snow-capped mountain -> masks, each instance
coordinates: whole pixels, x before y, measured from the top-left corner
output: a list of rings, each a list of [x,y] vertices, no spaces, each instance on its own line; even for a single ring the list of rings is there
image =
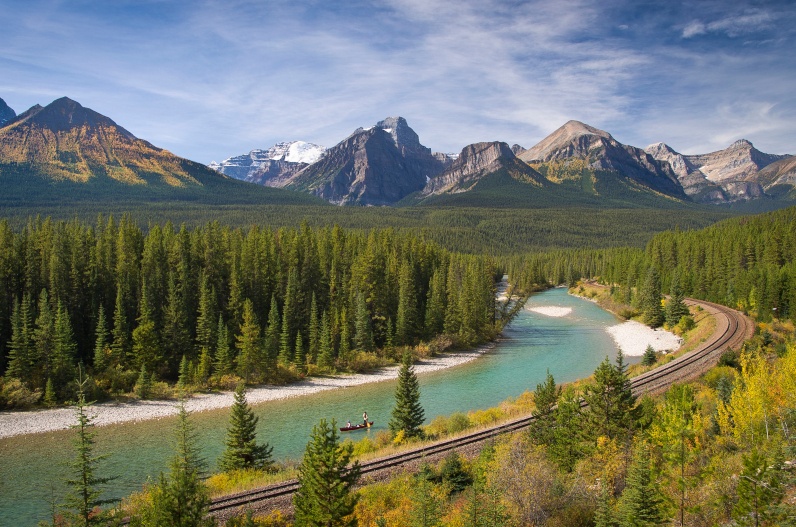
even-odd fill
[[[231,157],[219,163],[211,162],[208,167],[233,178],[267,185],[269,183],[263,180],[263,173],[269,173],[268,179],[276,177],[283,171],[294,173],[302,168],[319,160],[327,150],[323,146],[302,141],[294,141],[290,142],[281,142],[265,150],[255,149],[246,154]]]

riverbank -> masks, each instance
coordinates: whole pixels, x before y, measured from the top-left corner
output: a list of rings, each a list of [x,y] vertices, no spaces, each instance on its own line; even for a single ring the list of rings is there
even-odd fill
[[[247,399],[250,404],[279,400],[325,391],[394,379],[398,377],[399,364],[365,374],[358,374],[312,377],[291,384],[279,386],[267,385],[247,388]],[[23,412],[0,412],[0,438],[64,430],[75,424],[75,412],[73,408],[54,409]],[[90,406],[88,411],[96,426],[156,419],[178,414],[177,403],[172,400],[146,401],[102,403]],[[494,342],[472,350],[445,353],[438,356],[422,359],[414,364],[415,372],[421,374],[449,368],[472,361],[496,346]],[[233,392],[221,392],[206,394],[194,394],[187,399],[185,405],[190,413],[230,407],[233,403]]]
[[[633,320],[625,320],[625,321],[605,329],[626,356],[643,356],[646,349],[649,345],[657,352],[671,353],[677,350],[683,345],[684,339],[670,331],[659,328],[655,329]],[[584,299],[597,303],[601,308],[613,313],[619,317],[624,318],[614,304],[608,301],[607,293],[609,288],[596,284],[590,283],[585,286],[581,286],[578,291],[569,290],[569,293]],[[620,306],[625,313],[632,311],[630,306]]]

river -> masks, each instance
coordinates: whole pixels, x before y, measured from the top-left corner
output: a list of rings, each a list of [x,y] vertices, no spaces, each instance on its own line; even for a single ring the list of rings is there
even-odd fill
[[[421,401],[428,422],[436,416],[494,406],[509,397],[515,397],[542,382],[548,369],[559,383],[589,376],[606,355],[614,356],[618,348],[605,329],[618,322],[616,318],[590,302],[569,295],[560,287],[534,295],[515,319],[504,331],[501,341],[489,352],[470,363],[420,376]],[[313,425],[321,418],[336,419],[338,423],[359,421],[364,409],[375,423],[372,429],[351,434],[354,439],[386,429],[394,399],[395,381],[385,381],[260,404],[253,408],[259,417],[258,439],[272,444],[274,457],[279,460],[300,459]],[[0,526],[34,526],[39,520],[48,519],[54,495],[59,503],[65,493],[62,482],[67,474],[66,462],[74,456],[71,431],[54,432],[0,439]],[[171,440],[177,418],[170,418],[97,427],[95,453],[109,455],[99,466],[99,476],[118,475],[103,497],[120,498],[140,489],[142,483],[164,470],[173,451]],[[202,452],[212,469],[222,450],[229,414],[225,409],[192,414],[191,419],[196,426]],[[545,310],[553,305],[561,310]]]

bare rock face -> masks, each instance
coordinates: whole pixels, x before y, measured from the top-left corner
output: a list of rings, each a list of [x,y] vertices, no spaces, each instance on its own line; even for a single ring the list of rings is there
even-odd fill
[[[761,170],[777,161],[789,157],[763,153],[757,150],[748,140],[738,140],[726,149],[706,154],[692,155],[682,155],[663,143],[652,144],[644,150],[656,159],[668,162],[675,172],[686,194],[695,201],[705,203],[725,203],[759,198],[766,195],[765,187],[774,181],[764,181],[759,176]]]
[[[440,175],[429,180],[423,190],[422,195],[466,192],[485,177],[502,170],[506,171],[516,179],[539,186],[545,185],[545,180],[541,175],[516,157],[511,148],[504,142],[482,142],[466,146],[452,164]]]
[[[554,161],[565,161],[569,159],[580,159],[586,161],[590,169],[596,170],[613,171],[653,190],[677,197],[685,198],[677,176],[668,163],[662,163],[641,149],[620,143],[613,138],[609,133],[577,121],[569,121],[536,145],[521,153],[518,157],[528,163],[542,163]]]
[[[0,98],[0,128],[6,124],[16,117],[15,111],[6,104],[4,100]]]
[[[451,161],[443,154],[434,154],[419,142],[419,138],[402,117],[390,117],[367,129],[360,128],[343,141],[328,150],[320,160],[310,165],[287,181],[285,188],[310,192],[330,202],[341,205],[390,205],[423,188],[427,180],[439,174]]]
[[[796,156],[789,156],[772,163],[758,172],[758,181],[770,196],[781,197],[796,198]]]
[[[515,144],[511,146],[511,148],[512,152],[517,156],[526,150],[519,144]]]
[[[657,143],[647,147],[645,151],[658,161],[667,162],[675,173],[686,195],[696,202],[705,203],[723,203],[728,201],[727,196],[721,186],[707,179],[703,173],[685,156],[679,153],[664,143]]]
[[[751,142],[742,139],[734,143],[726,149],[706,154],[686,156],[688,160],[705,175],[708,180],[720,183],[727,181],[742,181],[754,176],[764,167],[788,156],[782,156],[762,153],[753,146]]]

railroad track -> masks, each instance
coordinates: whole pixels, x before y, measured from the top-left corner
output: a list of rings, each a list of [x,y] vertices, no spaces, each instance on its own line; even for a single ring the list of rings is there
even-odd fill
[[[716,364],[722,353],[729,348],[738,349],[745,340],[751,337],[754,328],[751,320],[738,312],[717,304],[689,299],[687,304],[699,306],[716,320],[716,328],[710,338],[688,354],[630,380],[634,395],[659,392],[676,382],[683,382],[697,377]],[[374,474],[424,459],[428,459],[450,451],[485,442],[501,435],[525,429],[536,418],[532,415],[513,420],[485,430],[474,432],[456,438],[441,441],[405,452],[387,456],[361,464],[361,474]],[[214,499],[210,507],[210,513],[224,520],[236,511],[248,507],[260,510],[266,503],[290,497],[298,488],[297,479],[263,488]]]

